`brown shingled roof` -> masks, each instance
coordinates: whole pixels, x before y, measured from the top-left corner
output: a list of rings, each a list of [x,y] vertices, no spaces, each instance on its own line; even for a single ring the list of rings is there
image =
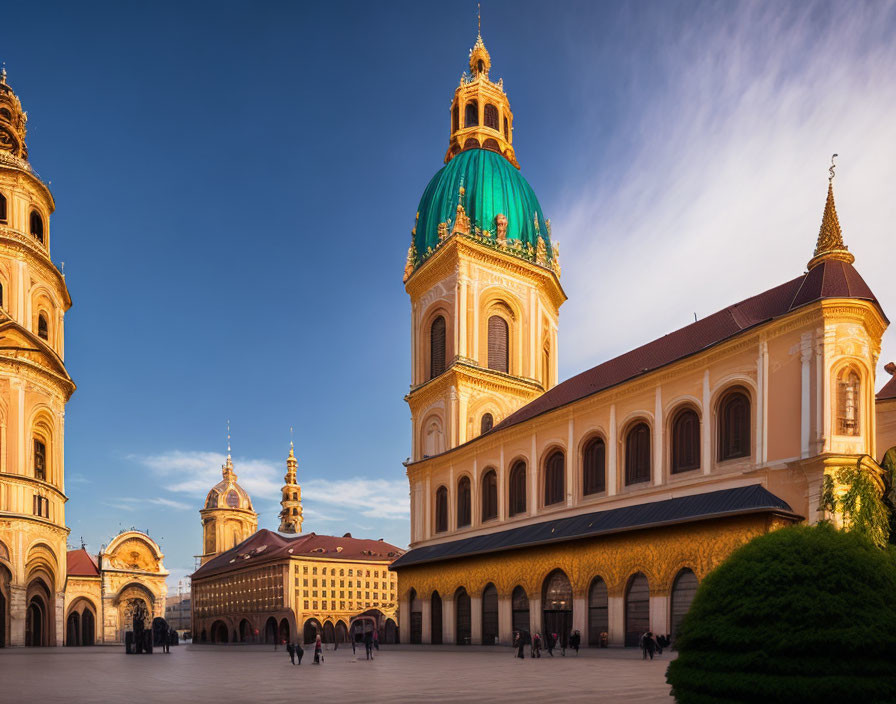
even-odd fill
[[[397,547],[379,540],[359,539],[346,536],[342,537],[319,535],[313,533],[292,537],[287,537],[266,529],[261,529],[235,547],[217,556],[203,565],[192,575],[194,579],[265,563],[286,557],[296,556],[361,561],[392,561],[405,552]]]
[[[896,376],[893,376],[879,391],[876,396],[876,400],[887,400],[896,398]]]
[[[510,415],[493,428],[492,432],[514,425],[612,387],[707,349],[751,328],[778,318],[808,304],[827,298],[849,298],[867,300],[875,304],[883,316],[880,304],[866,283],[852,265],[842,261],[827,260],[795,279],[740,302],[564,381]]]
[[[67,552],[67,572],[68,576],[86,577],[96,577],[100,576],[96,561],[85,549],[72,550]]]

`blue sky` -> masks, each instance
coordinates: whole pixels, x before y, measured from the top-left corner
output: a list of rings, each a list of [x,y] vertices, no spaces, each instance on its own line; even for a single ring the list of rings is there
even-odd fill
[[[74,305],[66,320],[66,362],[79,387],[68,407],[66,430],[67,517],[74,545],[82,535],[93,551],[126,526],[148,529],[162,544],[173,581],[190,571],[200,544],[199,505],[221,471],[227,417],[232,421],[234,464],[266,527],[275,528],[290,425],[294,427],[307,530],[407,541],[407,488],[401,461],[409,454],[409,413],[403,398],[409,383],[409,305],[400,280],[417,201],[447,149],[450,100],[475,36],[475,2],[448,3],[20,3],[3,9],[0,55],[28,114],[31,162],[54,190],[53,259],[64,263]],[[846,239],[865,278],[891,312],[896,309],[892,262],[896,172],[895,3],[488,2],[483,10],[483,36],[514,109],[514,147],[560,242],[567,302],[561,314],[560,355],[562,378],[803,272],[820,223],[830,153],[840,152],[836,199]],[[880,363],[896,357],[896,336],[888,331]]]

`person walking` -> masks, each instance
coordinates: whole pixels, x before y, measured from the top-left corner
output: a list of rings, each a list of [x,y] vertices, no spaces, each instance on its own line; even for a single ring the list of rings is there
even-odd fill
[[[532,647],[532,658],[540,658],[541,656],[542,639],[540,634],[536,633],[533,638]]]
[[[318,634],[315,641],[314,648],[314,664],[319,664],[323,661],[322,651],[322,647],[321,638],[320,634]]]
[[[581,636],[579,631],[576,630],[571,634],[569,642],[570,646],[574,649],[577,655],[578,655],[581,642]]]
[[[295,643],[294,650],[296,656],[298,661],[296,664],[300,666],[304,653],[302,644],[300,640]]]
[[[515,634],[514,644],[517,649],[516,657],[521,659],[525,659],[524,648],[525,643],[525,639],[521,631],[516,631]]]
[[[369,660],[373,658],[373,637],[371,631],[366,631],[364,638],[365,649],[366,655],[366,659]]]
[[[548,653],[550,657],[553,657],[553,652],[556,642],[555,638],[555,634],[551,633],[547,633],[545,637],[546,643],[546,648]]]
[[[291,660],[291,664],[295,665],[295,648],[291,642],[287,644],[287,651]]]
[[[649,654],[650,660],[653,660],[656,648],[656,642],[651,631],[647,631],[642,638],[644,638],[643,653],[642,659],[646,659]]]

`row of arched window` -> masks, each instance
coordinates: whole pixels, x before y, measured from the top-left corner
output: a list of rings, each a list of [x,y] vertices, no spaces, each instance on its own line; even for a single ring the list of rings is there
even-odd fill
[[[46,313],[42,312],[38,314],[37,327],[37,332],[38,336],[45,340],[49,340],[49,325]],[[5,307],[5,291],[2,283],[0,283],[0,308]]]
[[[506,373],[509,373],[509,327],[507,322],[502,316],[493,315],[488,318],[487,327],[487,368]],[[439,315],[432,322],[430,326],[430,379],[437,377],[447,369],[447,355],[446,338],[447,328],[444,316]]]
[[[750,396],[743,387],[734,387],[724,393],[718,404],[718,460],[722,462],[751,456]],[[677,474],[700,469],[701,423],[696,409],[686,406],[673,413],[671,427],[671,474]],[[650,481],[653,461],[651,428],[646,421],[637,420],[630,424],[624,435],[624,486],[631,486]],[[595,435],[584,444],[581,456],[581,486],[583,496],[599,494],[607,490],[607,456],[605,439]],[[558,448],[548,454],[542,468],[541,505],[545,507],[563,503],[566,498],[566,452]],[[521,458],[512,463],[508,479],[508,517],[523,514],[528,510],[527,483],[527,462]],[[498,517],[497,472],[489,467],[481,478],[481,497],[480,520],[485,522]],[[457,490],[457,528],[471,525],[473,502],[470,477],[464,476],[459,480]],[[440,532],[448,531],[448,488],[444,485],[437,488],[435,500],[435,531]]]
[[[496,131],[501,131],[500,117],[498,109],[495,105],[488,103],[484,106],[483,113],[483,123],[485,127],[492,129]],[[472,100],[465,105],[464,112],[464,127],[466,128],[479,126],[479,106],[478,101]],[[455,132],[460,128],[460,114],[459,105],[455,103],[452,113],[452,131]],[[506,116],[503,121],[503,130],[505,139],[509,140],[509,123]]]
[[[44,243],[44,223],[42,215],[36,210],[32,210],[29,219],[29,228],[30,234],[42,244]],[[0,223],[4,224],[8,222],[9,212],[8,200],[4,194],[0,193]]]
[[[572,586],[564,571],[557,569],[546,577],[541,589],[541,625],[534,628],[558,634],[564,647],[573,626],[574,599]],[[651,591],[647,577],[638,571],[626,580],[622,629],[626,646],[637,646],[641,635],[651,629],[650,606]],[[599,646],[610,631],[609,594],[606,582],[601,576],[593,576],[588,590],[587,611],[587,644]],[[691,606],[698,584],[698,578],[692,569],[684,567],[675,576],[669,596],[669,631],[674,639],[683,618]],[[495,645],[499,637],[499,594],[495,585],[489,582],[481,593],[481,631],[482,645]],[[472,599],[465,587],[458,587],[452,596],[455,604],[455,643],[461,645],[472,643]],[[520,633],[532,630],[530,596],[522,585],[517,585],[511,592],[511,629]],[[411,588],[408,599],[411,643],[422,643],[423,596]],[[443,598],[437,590],[428,595],[430,603],[430,638],[432,644],[443,644]]]

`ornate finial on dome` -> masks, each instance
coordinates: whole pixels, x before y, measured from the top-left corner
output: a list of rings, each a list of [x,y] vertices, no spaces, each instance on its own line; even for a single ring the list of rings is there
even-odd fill
[[[231,444],[230,421],[228,418],[227,423],[227,454],[225,463],[222,467],[222,474],[224,479],[236,481],[237,477],[234,471],[231,453]]]
[[[0,152],[8,152],[13,156],[26,162],[28,158],[27,147],[25,143],[27,115],[22,108],[21,102],[7,82],[7,74],[4,62],[0,74]],[[26,163],[20,165],[26,169],[31,169]]]
[[[280,515],[281,520],[279,531],[285,533],[300,533],[303,521],[303,510],[301,504],[301,489],[297,482],[297,460],[294,453],[294,444],[292,440],[293,429],[290,428],[291,437],[289,454],[287,458],[287,472],[284,478],[285,484],[282,488],[281,510]]]
[[[831,165],[829,169],[829,186],[821,225],[813,257],[808,264],[808,270],[813,268],[824,261],[831,260],[843,261],[850,264],[855,261],[854,255],[850,253],[843,240],[842,232],[836,210],[833,191],[833,180],[835,176],[835,160],[838,155],[834,153],[831,158]]]

